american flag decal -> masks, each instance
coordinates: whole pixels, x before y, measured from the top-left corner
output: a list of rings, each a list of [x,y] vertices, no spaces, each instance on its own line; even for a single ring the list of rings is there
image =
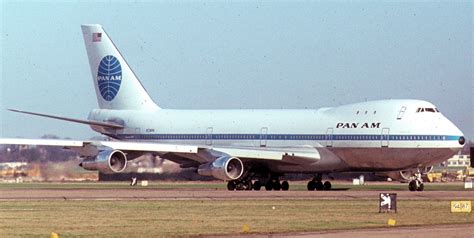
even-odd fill
[[[101,40],[102,33],[93,33],[92,38],[92,42],[100,42]]]

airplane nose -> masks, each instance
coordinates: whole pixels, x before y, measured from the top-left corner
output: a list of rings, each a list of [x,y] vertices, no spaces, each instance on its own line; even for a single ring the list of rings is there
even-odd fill
[[[459,137],[458,141],[460,145],[464,145],[465,143],[465,138],[466,137],[463,136]]]

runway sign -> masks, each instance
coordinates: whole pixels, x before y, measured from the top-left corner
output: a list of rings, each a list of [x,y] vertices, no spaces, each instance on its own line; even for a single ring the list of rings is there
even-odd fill
[[[454,213],[461,213],[463,212],[470,213],[472,208],[471,203],[471,201],[451,201],[451,212]]]
[[[397,201],[396,203],[397,194],[395,193],[380,193],[379,196],[379,213],[384,212],[397,212]]]

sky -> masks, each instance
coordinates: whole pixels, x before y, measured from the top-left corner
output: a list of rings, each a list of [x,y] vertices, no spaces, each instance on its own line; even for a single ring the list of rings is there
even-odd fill
[[[38,138],[46,134],[55,134],[62,138],[86,139],[98,135],[87,126],[9,112],[6,108],[12,108],[84,119],[92,108],[98,108],[80,26],[86,23],[98,23],[104,27],[154,100],[163,108],[188,109],[222,109],[275,108],[296,109],[328,107],[369,100],[390,99],[422,99],[433,103],[472,140],[474,136],[473,23],[473,3],[469,1],[408,2],[394,1],[318,1],[238,2],[226,3],[215,1],[154,2],[100,1],[60,2],[10,1],[1,2],[1,41],[0,120],[2,137]]]

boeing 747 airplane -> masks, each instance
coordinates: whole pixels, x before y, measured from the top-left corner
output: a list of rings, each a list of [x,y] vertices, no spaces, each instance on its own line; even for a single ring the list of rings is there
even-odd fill
[[[465,140],[462,132],[431,103],[419,100],[383,100],[310,110],[184,110],[162,109],[154,102],[102,27],[95,25],[82,25],[82,30],[96,92],[99,108],[91,111],[87,120],[83,120],[16,110],[12,111],[90,125],[93,130],[114,139],[110,141],[86,141],[31,139],[0,139],[0,144],[11,144],[59,146],[78,152],[84,158],[80,165],[85,169],[109,173],[123,173],[128,161],[149,153],[177,163],[183,168],[195,168],[200,175],[213,177],[226,181],[229,190],[260,190],[263,185],[266,190],[289,190],[288,181],[279,181],[283,175],[289,173],[307,173],[315,176],[307,185],[308,190],[330,190],[332,184],[328,181],[323,182],[322,176],[335,172],[398,172],[409,181],[409,191],[422,191],[424,186],[420,177],[435,165],[446,160],[461,150]]]

